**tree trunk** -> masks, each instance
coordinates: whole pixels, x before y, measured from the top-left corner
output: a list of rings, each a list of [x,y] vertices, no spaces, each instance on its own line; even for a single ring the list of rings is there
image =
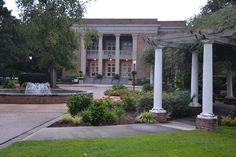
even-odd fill
[[[56,88],[56,79],[57,75],[56,77],[56,71],[54,67],[55,66],[50,66],[49,70],[50,76],[50,84],[51,88]]]

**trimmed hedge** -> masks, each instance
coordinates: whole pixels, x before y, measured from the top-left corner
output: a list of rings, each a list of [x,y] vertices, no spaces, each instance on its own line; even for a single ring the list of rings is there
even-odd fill
[[[49,82],[49,78],[47,74],[41,73],[23,73],[19,75],[19,80],[18,80],[20,84],[26,83],[27,82],[38,83],[42,83]]]

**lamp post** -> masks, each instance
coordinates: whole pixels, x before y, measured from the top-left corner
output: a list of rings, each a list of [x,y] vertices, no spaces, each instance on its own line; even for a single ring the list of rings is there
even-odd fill
[[[136,61],[134,60],[133,60],[133,65],[134,69],[132,73],[133,77],[133,91],[135,91],[135,78],[136,70],[135,72],[136,68],[135,70]]]

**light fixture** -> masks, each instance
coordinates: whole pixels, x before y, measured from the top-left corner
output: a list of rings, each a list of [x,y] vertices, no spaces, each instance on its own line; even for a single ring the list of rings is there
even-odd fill
[[[133,64],[136,64],[136,60],[133,60]]]
[[[95,61],[98,59],[94,58],[94,62]]]
[[[29,60],[32,60],[32,56],[29,56]]]
[[[127,62],[128,60],[129,59],[124,60]]]

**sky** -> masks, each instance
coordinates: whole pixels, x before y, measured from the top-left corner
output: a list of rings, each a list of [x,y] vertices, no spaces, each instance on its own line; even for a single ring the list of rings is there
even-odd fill
[[[191,17],[200,12],[200,8],[206,4],[208,0],[94,0],[87,5],[87,10],[85,14],[84,13],[85,18],[153,18],[157,19],[161,21],[174,20],[186,20]],[[16,5],[14,0],[5,0],[7,8],[12,11],[13,15],[17,15],[18,14]]]

